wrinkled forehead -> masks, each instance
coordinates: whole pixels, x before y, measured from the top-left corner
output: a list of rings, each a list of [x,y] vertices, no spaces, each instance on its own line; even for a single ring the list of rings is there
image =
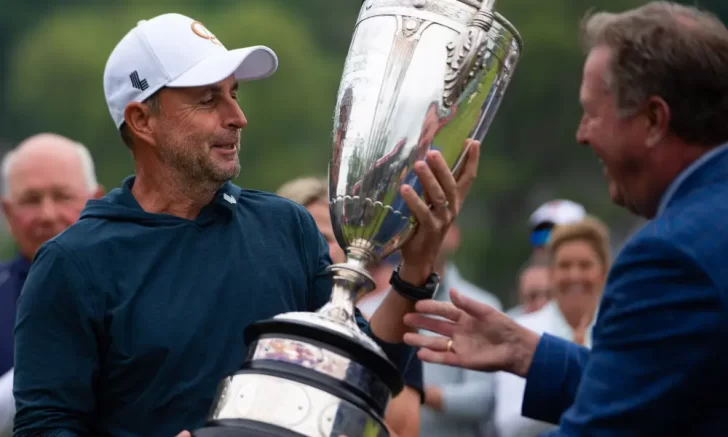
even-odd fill
[[[54,151],[47,152],[35,151],[22,153],[12,157],[7,175],[8,190],[10,197],[21,196],[31,191],[45,191],[53,189],[60,189],[78,191],[86,191],[86,182],[80,155],[73,150],[60,152]]]

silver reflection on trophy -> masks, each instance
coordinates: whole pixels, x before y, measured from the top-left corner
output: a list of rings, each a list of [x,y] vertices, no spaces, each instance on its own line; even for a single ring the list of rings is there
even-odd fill
[[[350,270],[365,289],[335,290],[331,303],[320,312],[340,321],[351,312],[356,292],[365,292],[373,287],[365,269],[368,264],[385,258],[400,247],[414,230],[416,222],[398,191],[403,184],[409,184],[422,195],[422,188],[413,171],[414,162],[424,159],[429,150],[439,150],[455,173],[465,154],[465,139],[483,140],[493,120],[521,53],[522,41],[516,29],[493,9],[495,0],[366,0],[361,10],[342,76],[336,107],[332,154],[329,170],[329,191],[333,227],[339,244],[347,253],[347,263],[331,266],[336,276]]]
[[[466,139],[484,140],[521,54],[522,42],[517,30],[493,9],[495,0],[366,0],[362,5],[344,67],[335,109],[332,152],[329,168],[329,192],[332,221],[337,240],[347,253],[347,263],[332,265],[333,287],[330,301],[316,313],[287,313],[253,325],[245,332],[250,351],[241,371],[223,380],[207,427],[194,433],[195,437],[244,435],[248,436],[383,437],[388,435],[381,419],[391,396],[402,388],[401,376],[376,343],[359,329],[354,318],[356,296],[373,290],[375,284],[366,269],[369,264],[387,257],[401,246],[417,226],[399,191],[404,183],[423,193],[412,166],[432,149],[439,150],[455,173],[465,155]]]

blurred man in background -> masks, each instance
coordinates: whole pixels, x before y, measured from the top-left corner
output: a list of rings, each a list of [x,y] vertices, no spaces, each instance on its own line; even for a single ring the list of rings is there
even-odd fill
[[[438,437],[442,436],[455,437],[492,437],[495,432],[493,419],[494,407],[494,379],[492,374],[426,362],[423,363],[425,391],[425,405],[421,414],[420,437]],[[464,279],[460,274],[452,258],[459,248],[461,241],[461,230],[455,222],[445,236],[436,268],[442,279],[441,284],[433,299],[438,301],[449,302],[449,291],[453,289],[479,302],[484,303],[500,311],[503,307],[497,297]],[[424,334],[432,334],[427,331],[420,331]]]
[[[532,259],[522,268],[518,277],[518,305],[507,312],[507,314],[513,317],[531,313],[540,310],[550,299],[550,283],[548,263],[545,259]]]
[[[14,411],[14,400],[12,394],[12,382],[14,351],[13,331],[16,318],[16,304],[32,261],[39,247],[48,240],[61,232],[77,220],[88,199],[101,197],[103,190],[97,182],[91,155],[84,146],[60,135],[45,133],[29,137],[5,155],[0,169],[2,181],[2,208],[12,236],[18,247],[18,254],[13,260],[0,266],[0,376],[0,422],[0,437],[10,433]]]
[[[519,275],[518,304],[506,312],[510,317],[516,317],[540,309],[549,299],[541,294],[534,296],[534,300],[530,301],[530,294],[526,294],[525,285],[532,285],[532,281],[536,281],[543,286],[544,279],[544,266],[548,264],[547,260],[546,247],[553,228],[558,225],[564,225],[582,221],[586,216],[586,210],[582,205],[570,200],[562,199],[554,199],[539,206],[531,215],[529,219],[529,241],[532,250],[529,259]],[[528,280],[528,284],[523,283]]]
[[[277,194],[293,201],[305,207],[314,218],[319,229],[329,244],[331,258],[334,263],[342,263],[346,261],[345,253],[336,240],[333,230],[329,209],[328,184],[324,178],[304,177],[287,182],[278,189]],[[413,356],[412,360],[403,375],[405,386],[404,390],[392,400],[388,406],[385,417],[385,422],[394,437],[419,437],[419,425],[420,407],[423,396],[422,363],[419,359]],[[369,319],[386,295],[389,285],[389,280],[393,269],[389,258],[369,268],[370,273],[375,281],[375,290],[364,297],[377,293],[367,301],[372,304],[363,309],[358,305],[365,318]]]
[[[554,199],[543,204],[536,209],[529,218],[530,232],[530,243],[532,247],[532,255],[536,257],[543,255],[546,251],[546,247],[551,232],[555,226],[569,224],[583,220],[586,216],[586,211],[583,206],[570,200],[562,199]]]

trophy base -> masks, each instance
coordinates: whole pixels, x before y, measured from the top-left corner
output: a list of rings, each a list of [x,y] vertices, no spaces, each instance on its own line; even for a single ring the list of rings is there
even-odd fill
[[[237,436],[286,437],[389,437],[383,417],[392,393],[398,393],[404,387],[400,372],[373,342],[359,340],[360,331],[344,335],[339,324],[336,330],[328,328],[318,313],[289,313],[251,325],[245,332],[246,341],[249,345],[249,353],[240,371],[221,382],[211,416],[205,427],[194,431],[193,437]]]
[[[244,419],[229,419],[209,422],[206,427],[198,430],[192,433],[192,437],[306,437],[305,435],[277,426]]]

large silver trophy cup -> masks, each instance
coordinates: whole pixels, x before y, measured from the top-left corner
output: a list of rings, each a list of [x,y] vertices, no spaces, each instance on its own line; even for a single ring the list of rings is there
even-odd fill
[[[317,312],[286,313],[252,325],[246,330],[249,354],[240,371],[222,381],[207,427],[196,431],[194,436],[388,437],[382,418],[390,399],[403,388],[402,376],[374,341],[359,329],[354,318],[356,297],[375,288],[366,266],[390,255],[404,243],[417,225],[398,191],[406,183],[423,193],[412,166],[431,149],[439,150],[455,173],[465,153],[466,138],[483,140],[494,117],[520,57],[522,41],[516,29],[493,9],[494,0],[365,0],[361,8],[343,72],[335,110],[332,153],[329,171],[331,216],[338,242],[347,252],[347,262],[330,266],[334,288],[329,302]]]

